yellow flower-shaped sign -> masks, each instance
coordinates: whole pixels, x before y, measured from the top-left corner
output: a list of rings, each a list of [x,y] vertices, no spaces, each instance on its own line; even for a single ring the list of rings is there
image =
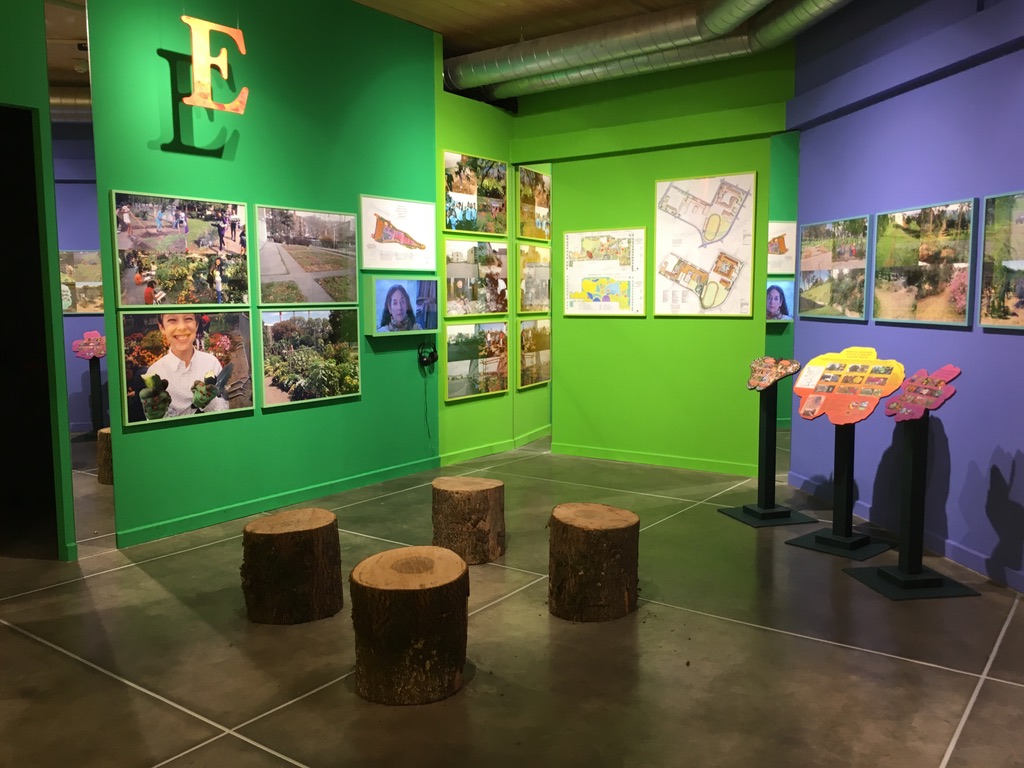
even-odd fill
[[[849,347],[840,352],[823,354],[812,359],[804,368],[794,385],[794,393],[800,397],[799,415],[809,420],[826,413],[830,422],[837,425],[850,424],[862,421],[870,415],[880,400],[896,391],[905,378],[905,367],[896,360],[878,358],[875,349],[866,347]]]

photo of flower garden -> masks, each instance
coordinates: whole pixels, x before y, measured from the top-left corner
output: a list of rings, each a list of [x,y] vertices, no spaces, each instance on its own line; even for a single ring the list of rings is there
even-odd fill
[[[550,208],[551,176],[525,167],[521,167],[519,185],[520,213],[519,217],[520,237],[550,241],[551,233]]]
[[[805,225],[801,228],[800,249],[798,313],[802,317],[864,319],[864,310],[868,216]]]
[[[331,310],[293,311],[262,311],[264,399],[265,406],[360,394],[360,379],[357,307]]]
[[[248,302],[247,238],[246,205],[240,204],[114,192],[113,220],[117,246],[120,302],[122,306],[139,306],[160,304],[244,304]]]
[[[357,259],[355,214],[320,212],[258,206],[257,211],[257,226],[261,301],[268,304],[325,303],[354,303],[357,299],[356,275]]]
[[[1024,192],[987,198],[984,202],[984,236],[981,280],[980,325],[993,326],[1024,329]]]
[[[63,310],[65,314],[80,313],[102,313],[103,309],[102,274],[99,251],[60,251],[59,256],[61,289]]]
[[[973,200],[878,215],[876,224],[873,314],[876,319],[919,323],[966,324],[971,270],[971,232],[973,217]]]
[[[446,399],[450,400],[504,391],[508,390],[508,365],[507,322],[495,323],[452,325],[447,326],[447,382]]]
[[[520,389],[551,381],[551,322],[548,318],[537,320],[525,320],[520,323]]]
[[[465,155],[446,151],[444,155],[445,177],[445,229],[455,231],[476,232],[492,234],[507,234],[507,208],[506,203],[507,177],[507,164],[499,161]]]
[[[502,242],[480,242],[457,240],[445,240],[446,311],[445,316],[501,314],[508,312],[508,270],[507,245]]]

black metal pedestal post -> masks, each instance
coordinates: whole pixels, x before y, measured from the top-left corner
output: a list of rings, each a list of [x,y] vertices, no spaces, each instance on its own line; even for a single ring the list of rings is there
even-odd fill
[[[813,518],[783,506],[775,506],[777,408],[777,382],[760,391],[758,466],[758,495],[756,504],[748,504],[741,507],[719,508],[720,512],[754,527],[762,527],[814,522]]]
[[[843,570],[892,600],[938,597],[971,596],[979,593],[923,566],[923,546],[929,416],[927,410],[921,418],[902,423],[907,438],[903,459],[903,476],[906,480],[901,492],[901,523],[899,560],[897,566],[850,568]]]
[[[89,398],[91,407],[92,428],[94,433],[103,427],[103,408],[102,387],[99,358],[94,357],[89,359],[90,377],[90,394]]]
[[[823,529],[787,541],[786,543],[823,552],[842,556],[858,561],[865,560],[889,549],[891,545],[884,542],[873,541],[868,535],[853,532],[853,506],[855,424],[844,424],[835,426],[834,470],[833,475],[833,522],[831,530]]]

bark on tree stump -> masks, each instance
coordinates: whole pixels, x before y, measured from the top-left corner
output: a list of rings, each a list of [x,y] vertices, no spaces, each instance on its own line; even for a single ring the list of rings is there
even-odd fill
[[[636,609],[638,596],[638,566],[639,518],[632,512],[607,505],[591,503],[566,503],[554,507],[549,523],[549,611],[554,616],[572,621],[593,622],[621,618]]]
[[[108,426],[98,430],[96,434],[96,441],[97,480],[100,484],[113,485],[112,443],[111,436],[111,430]]]
[[[433,545],[450,549],[464,559],[467,564],[480,564],[489,562],[505,554],[504,483],[497,480],[475,477],[439,477],[432,482],[432,501]]]
[[[296,624],[330,617],[339,612],[343,604],[343,585],[337,520],[334,514],[324,509],[304,508],[285,511],[250,522],[243,528],[243,560],[240,571],[243,591],[249,619],[255,623],[276,624]]]
[[[467,639],[469,577],[466,562],[449,549],[431,546],[419,546],[389,550],[365,559],[354,568],[349,578],[356,652],[355,684],[358,695],[371,702],[393,705],[422,704],[442,700],[462,688]]]

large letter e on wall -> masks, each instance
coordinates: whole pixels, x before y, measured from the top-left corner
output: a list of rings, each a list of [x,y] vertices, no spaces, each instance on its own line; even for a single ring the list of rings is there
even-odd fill
[[[242,30],[183,15],[180,19],[189,26],[191,31],[192,65],[192,95],[183,98],[183,102],[187,105],[225,111],[242,115],[244,111],[249,91],[248,87],[243,87],[236,98],[228,104],[213,101],[211,71],[215,67],[224,79],[228,78],[227,50],[223,47],[215,58],[211,54],[209,40],[210,33],[214,31],[225,33],[233,39],[242,55],[246,53]]]

